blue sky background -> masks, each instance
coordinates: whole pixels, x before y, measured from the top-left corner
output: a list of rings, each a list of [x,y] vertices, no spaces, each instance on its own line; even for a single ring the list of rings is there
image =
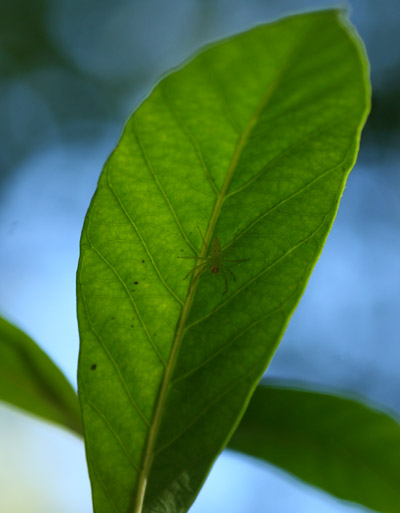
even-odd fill
[[[84,217],[104,161],[117,142],[126,119],[161,74],[182,61],[207,42],[293,12],[334,5],[328,2],[247,0],[96,1],[92,0],[46,1],[5,0],[0,41],[0,313],[29,333],[53,358],[76,387],[76,371],[79,342],[75,309],[75,274],[79,253],[79,239]],[[400,160],[398,103],[400,84],[400,8],[397,2],[351,1],[351,19],[365,40],[370,59],[374,89],[374,107],[363,141],[359,160],[349,179],[336,221],[301,302],[268,371],[267,376],[355,394],[400,415],[399,273],[400,235]],[[5,405],[0,405],[0,511],[7,513],[89,513],[92,505],[82,442],[70,434],[25,415]],[[271,467],[231,453],[221,455],[190,512],[205,513],[210,511],[295,513],[348,513],[366,510],[339,501],[298,481]]]

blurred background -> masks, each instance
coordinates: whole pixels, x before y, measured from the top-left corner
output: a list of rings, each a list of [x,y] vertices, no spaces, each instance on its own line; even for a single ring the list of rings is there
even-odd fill
[[[351,20],[365,41],[370,60],[373,89],[372,112],[364,132],[359,159],[349,179],[335,223],[304,296],[266,375],[271,379],[284,379],[329,390],[333,388],[361,397],[398,415],[400,411],[400,263],[400,142],[400,4],[396,1],[353,0],[346,5],[324,1],[258,0],[0,0],[0,313],[31,335],[57,363],[76,387],[76,368],[79,343],[75,309],[75,276],[81,227],[103,163],[116,144],[126,120],[163,73],[185,60],[203,44],[291,13],[326,7],[349,7]],[[90,513],[92,509],[83,445],[75,436],[0,404],[0,511],[6,513]],[[258,513],[269,511],[276,513],[354,513],[366,510],[339,501],[292,478],[272,467],[226,452],[218,460],[191,512],[221,511]]]

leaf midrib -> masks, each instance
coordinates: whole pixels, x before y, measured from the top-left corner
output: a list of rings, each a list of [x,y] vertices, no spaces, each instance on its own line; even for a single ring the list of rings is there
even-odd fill
[[[154,415],[151,425],[143,459],[143,463],[136,492],[136,499],[134,505],[133,513],[142,513],[147,482],[151,467],[153,454],[169,387],[179,352],[186,325],[194,299],[199,280],[199,276],[192,278],[187,297],[184,303],[181,315],[169,358],[161,385]],[[217,197],[215,205],[205,237],[205,241],[200,254],[200,259],[205,257],[224,201],[235,170],[237,166],[244,147],[248,140],[249,136],[257,122],[260,115],[270,101],[288,68],[299,52],[302,45],[298,44],[294,51],[290,52],[285,62],[270,85],[251,117],[236,146],[234,154],[221,190]]]

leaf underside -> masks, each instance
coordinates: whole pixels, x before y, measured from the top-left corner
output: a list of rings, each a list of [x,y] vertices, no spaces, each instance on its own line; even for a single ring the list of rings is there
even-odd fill
[[[334,218],[347,176],[355,161],[361,129],[370,103],[366,60],[360,42],[336,10],[291,17],[274,24],[261,26],[205,50],[185,67],[163,79],[128,122],[118,146],[105,165],[84,224],[77,278],[78,317],[81,341],[78,374],[78,387],[83,417],[87,458],[95,513],[184,512],[190,507],[218,453],[222,450],[238,422],[255,387],[270,360],[310,275]],[[228,259],[249,261],[227,264],[228,293],[224,295],[224,276],[208,272],[184,280],[196,261],[180,257],[205,257],[214,237],[221,241],[222,251],[234,240]]]

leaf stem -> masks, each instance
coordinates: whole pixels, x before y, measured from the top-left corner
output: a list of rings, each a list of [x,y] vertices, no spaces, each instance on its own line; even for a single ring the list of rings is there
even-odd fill
[[[187,322],[194,299],[200,275],[198,273],[192,280],[182,311],[169,359],[167,363],[157,402],[153,420],[151,425],[144,455],[142,469],[140,473],[133,513],[142,513],[146,489],[149,475],[154,454],[154,450],[160,426],[166,400],[168,390],[176,363]],[[276,90],[293,56],[290,56],[275,79],[269,86],[265,94],[252,115],[245,129],[240,136],[222,188],[217,197],[215,205],[205,237],[205,243],[199,256],[203,258],[205,257],[224,201],[234,172],[237,167],[242,151],[261,113]]]

